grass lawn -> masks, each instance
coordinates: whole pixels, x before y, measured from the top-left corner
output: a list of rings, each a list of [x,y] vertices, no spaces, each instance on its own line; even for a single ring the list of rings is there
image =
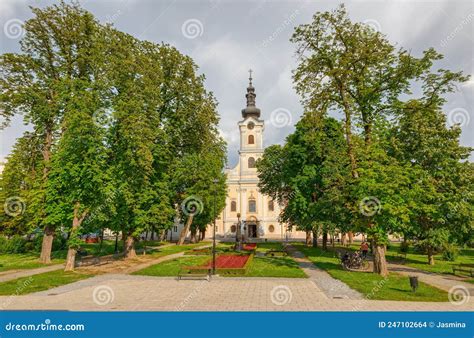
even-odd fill
[[[93,275],[80,272],[65,272],[62,270],[58,270],[21,278],[1,283],[0,284],[0,295],[20,295],[47,290],[59,286],[75,282],[76,281],[92,277]]]
[[[46,266],[39,262],[39,254],[35,253],[26,253],[24,254],[0,254],[0,272],[11,270],[24,269],[32,269],[41,267]],[[62,259],[53,259],[51,264],[61,263],[65,260]]]
[[[206,242],[201,242],[199,243],[191,244],[179,245],[181,246],[176,245],[172,245],[161,248],[155,248],[155,250],[149,254],[152,256],[155,257],[160,257],[177,253],[193,249],[194,248],[204,246],[210,244]]]
[[[436,273],[451,274],[453,273],[452,269],[453,265],[464,264],[470,264],[474,265],[474,249],[461,249],[458,256],[454,262],[443,260],[442,255],[435,255],[435,265],[429,265],[427,255],[416,253],[412,247],[410,247],[404,265],[419,269],[424,271]],[[396,263],[400,262],[399,253],[400,242],[392,242],[387,250],[386,257],[388,261]],[[359,244],[354,244],[349,247],[355,250],[359,250]],[[463,276],[462,274],[458,273],[456,275]]]
[[[138,275],[161,276],[177,276],[182,266],[197,266],[204,265],[210,258],[207,256],[185,256],[173,260],[167,261],[151,266],[139,271],[132,273]]]
[[[408,277],[392,273],[385,279],[377,274],[364,272],[353,272],[343,270],[337,257],[334,257],[334,252],[325,252],[318,248],[307,247],[302,243],[295,243],[294,246],[308,257],[316,266],[327,271],[333,277],[342,281],[352,288],[358,291],[370,299],[383,300],[416,301],[448,301],[447,292],[421,282],[419,282],[419,289],[414,293],[412,292],[409,283]]]
[[[255,255],[245,275],[241,277],[276,277],[299,278],[307,278],[306,274],[300,269],[295,261],[289,257],[256,257]],[[210,255],[208,256],[187,256],[164,262],[154,265],[134,273],[140,275],[163,276],[177,276],[181,267],[186,266],[198,266],[203,265],[213,258]],[[264,252],[270,250],[278,250],[282,248],[281,243],[259,243],[257,247],[257,252]],[[233,244],[226,243],[219,243],[218,249],[228,250]],[[162,248],[164,250],[169,248]]]

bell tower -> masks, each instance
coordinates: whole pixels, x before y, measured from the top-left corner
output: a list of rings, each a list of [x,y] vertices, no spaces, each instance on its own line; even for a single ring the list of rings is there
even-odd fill
[[[260,119],[261,112],[259,108],[256,107],[256,96],[252,81],[252,70],[249,70],[249,84],[247,88],[246,101],[246,107],[242,111],[243,120],[239,122],[240,138],[240,148],[239,152],[240,158],[240,168],[242,176],[256,176],[257,172],[256,171],[255,162],[263,155],[263,141],[264,121]]]

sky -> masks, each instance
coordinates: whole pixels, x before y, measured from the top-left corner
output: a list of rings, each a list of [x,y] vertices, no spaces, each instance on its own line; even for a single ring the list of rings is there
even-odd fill
[[[265,146],[284,143],[285,137],[292,132],[303,111],[299,98],[293,87],[292,71],[296,66],[295,47],[289,40],[296,25],[311,22],[313,13],[334,9],[341,2],[332,0],[324,1],[279,1],[169,0],[165,1],[147,0],[83,0],[79,2],[100,21],[112,23],[118,29],[144,40],[169,43],[194,59],[199,68],[199,72],[206,75],[206,88],[213,92],[219,103],[218,110],[221,118],[219,128],[227,142],[229,166],[233,166],[237,163],[239,138],[237,123],[242,118],[241,110],[245,105],[245,94],[248,83],[248,70],[253,69],[253,81],[257,96],[256,101],[266,125],[264,134]],[[385,34],[391,42],[410,51],[416,56],[420,56],[423,51],[432,46],[446,57],[435,66],[452,70],[460,70],[474,78],[474,2],[467,0],[377,0],[373,1],[355,0],[344,2],[353,21],[364,22]],[[0,53],[19,51],[19,43],[22,33],[20,23],[32,17],[29,6],[43,7],[55,2],[42,0],[0,0]],[[461,144],[474,147],[474,79],[458,86],[458,91],[448,96],[448,102],[444,108],[448,118],[448,123],[460,123],[462,129]],[[8,127],[0,132],[0,163],[7,156],[16,140],[29,127],[22,124],[22,117],[16,117]]]

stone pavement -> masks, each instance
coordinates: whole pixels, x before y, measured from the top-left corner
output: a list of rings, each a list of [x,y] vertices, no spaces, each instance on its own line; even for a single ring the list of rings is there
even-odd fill
[[[389,271],[395,272],[403,275],[410,276],[417,276],[419,280],[425,283],[439,288],[443,290],[448,291],[456,287],[462,286],[466,288],[471,296],[474,296],[474,284],[468,283],[461,277],[446,274],[446,275],[434,273],[429,272],[420,270],[415,268],[403,265],[398,264],[388,263]]]
[[[0,282],[5,282],[19,278],[31,276],[47,272],[59,270],[64,268],[64,264],[53,264],[55,265],[51,265],[43,267],[32,269],[14,270],[6,271],[0,275]]]
[[[117,274],[107,274],[80,281],[38,293],[22,296],[0,296],[0,307],[9,310],[21,309],[80,310],[131,310],[184,311],[413,311],[468,311],[474,309],[474,302],[472,298],[463,304],[457,305],[446,302],[420,302],[378,301],[359,299],[329,299],[310,279],[260,278],[236,278],[214,277],[211,281],[193,280],[179,281],[172,277],[158,277]]]
[[[363,299],[363,295],[352,289],[346,284],[341,281],[334,278],[325,271],[316,267],[305,255],[290,245],[287,245],[286,249],[298,264],[301,269],[308,275],[309,279],[315,283],[329,298]]]

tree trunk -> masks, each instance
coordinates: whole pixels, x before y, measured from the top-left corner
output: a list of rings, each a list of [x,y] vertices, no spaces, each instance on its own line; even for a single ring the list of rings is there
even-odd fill
[[[313,228],[312,232],[313,238],[312,246],[315,248],[318,246],[318,230],[317,228]]]
[[[125,254],[126,258],[135,258],[136,256],[136,252],[134,246],[134,240],[133,236],[129,235],[126,239],[125,248]]]
[[[50,168],[51,150],[53,139],[53,133],[51,128],[46,128],[45,138],[44,142],[44,146],[42,151],[44,167],[43,170],[42,186],[46,187],[47,182]],[[40,262],[46,264],[51,263],[51,257],[52,247],[54,236],[54,229],[51,225],[47,225],[44,229],[44,234],[43,238],[40,258]],[[45,204],[45,200],[43,200],[42,216],[46,218],[46,213],[44,209]],[[45,196],[42,197],[45,198]]]
[[[82,222],[87,214],[87,210],[83,212],[83,213],[80,217],[79,215],[80,203],[76,201],[74,208],[74,214],[72,226],[71,231],[71,233],[74,237],[77,230],[80,226]],[[77,249],[73,247],[69,247],[68,250],[66,261],[66,263],[64,271],[73,271],[75,267],[75,261],[77,250]]]
[[[305,242],[306,246],[309,246],[307,247],[311,246],[311,237],[312,231],[310,230],[306,230],[306,237]]]
[[[349,231],[348,234],[349,244],[352,245],[353,243],[353,239],[354,235],[352,231]]]
[[[197,230],[195,229],[191,229],[190,242],[191,243],[197,243],[197,237],[196,239]]]
[[[434,251],[430,245],[427,250],[428,260],[429,265],[435,265],[434,255]]]
[[[49,225],[45,227],[44,232],[42,243],[40,258],[40,262],[46,264],[52,263],[51,262],[51,255],[54,236],[54,231],[53,227]]]
[[[346,246],[347,243],[346,238],[346,233],[342,233],[341,236],[341,244],[344,246]]]
[[[188,233],[192,223],[194,214],[190,214],[184,227],[179,236],[179,238],[177,244],[178,245],[182,245],[184,242],[186,238],[187,233]]]
[[[385,252],[386,250],[385,245],[375,244],[374,247],[374,257],[373,262],[374,264],[373,271],[384,277],[388,275],[388,269],[386,260],[385,256]]]
[[[201,232],[201,236],[200,240],[203,241],[205,238],[205,230],[202,230]]]
[[[322,246],[324,251],[327,251],[328,234],[326,231],[325,231],[323,231],[322,242]]]

